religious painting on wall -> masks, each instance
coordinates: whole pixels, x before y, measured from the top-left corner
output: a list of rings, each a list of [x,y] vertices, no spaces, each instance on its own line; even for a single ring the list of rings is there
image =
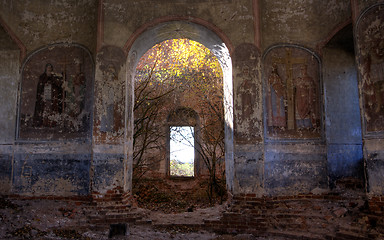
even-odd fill
[[[23,68],[21,84],[21,93],[19,113],[19,118],[18,137],[21,139],[35,139],[39,140],[73,138],[80,138],[85,137],[90,130],[90,123],[92,99],[93,69],[93,61],[89,52],[81,46],[60,44],[47,47],[39,50],[31,55],[27,60]]]
[[[356,34],[357,42],[357,52],[360,76],[360,87],[363,110],[365,134],[371,135],[384,134],[384,4],[377,5],[367,10],[358,21]]]
[[[263,67],[264,75],[264,95],[265,117],[265,127],[267,139],[284,139],[288,140],[315,139],[322,139],[322,107],[319,62],[318,58],[311,52],[302,48],[294,46],[279,46],[269,50],[264,57]]]
[[[263,100],[260,98],[261,88],[261,83],[258,76],[260,67],[260,56],[259,51],[255,45],[248,43],[244,43],[236,47],[233,55],[234,71],[234,87],[235,91],[234,98],[234,129],[234,135],[236,143],[252,143],[261,141],[262,137],[262,125],[261,104],[257,104]]]
[[[121,77],[121,72],[125,70],[123,67],[126,61],[126,57],[121,49],[117,47],[106,45],[100,50],[97,57],[97,64],[96,75],[99,76],[96,86],[95,93],[96,91],[95,110],[95,128],[94,135],[99,140],[106,141],[104,140],[113,141],[120,138],[124,135],[125,128],[124,127],[125,105],[125,79]]]

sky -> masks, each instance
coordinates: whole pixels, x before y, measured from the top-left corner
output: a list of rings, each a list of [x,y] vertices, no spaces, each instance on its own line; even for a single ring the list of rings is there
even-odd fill
[[[170,128],[170,159],[176,159],[184,163],[193,163],[194,161],[194,128],[190,126],[173,126],[171,127]]]

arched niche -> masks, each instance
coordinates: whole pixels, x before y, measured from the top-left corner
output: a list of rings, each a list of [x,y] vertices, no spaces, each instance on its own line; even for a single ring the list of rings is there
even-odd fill
[[[366,173],[366,188],[370,195],[384,195],[384,158],[383,149],[384,127],[384,3],[379,3],[369,7],[363,11],[357,20],[354,31],[355,37],[356,61],[359,79],[360,109],[361,113],[362,125],[363,145],[364,165]]]
[[[353,25],[350,23],[342,28],[330,38],[328,42],[322,47],[323,77],[324,88],[325,132],[327,147],[327,155],[329,182],[331,188],[335,187],[335,185],[347,178],[353,178],[360,181],[363,181],[363,169],[362,136],[360,116],[357,73],[355,58],[353,32]]]
[[[38,141],[74,139],[87,139],[90,137],[92,117],[94,66],[93,59],[88,49],[81,45],[77,44],[66,44],[55,44],[43,47],[30,54],[23,63],[21,77],[21,87],[19,104],[17,136],[15,137],[20,141]]]
[[[384,50],[384,4],[380,3],[372,6],[365,10],[359,17],[355,26],[356,49],[357,61],[359,72],[359,77],[361,92],[360,91],[362,110],[363,136],[366,138],[383,138],[384,134]]]
[[[319,57],[313,52],[306,48],[300,46],[287,44],[283,44],[270,47],[265,53],[263,58],[264,107],[265,111],[264,118],[264,124],[266,136],[266,141],[314,141],[323,140],[323,105],[322,92],[321,63]]]
[[[316,189],[327,189],[328,185],[326,153],[326,146],[324,142],[322,82],[321,69],[321,63],[317,54],[307,48],[298,45],[288,44],[281,44],[269,47],[263,56],[264,118],[265,141],[264,148],[264,186],[266,195],[291,195],[311,192]]]
[[[217,58],[221,65],[223,73],[224,101],[225,127],[225,144],[226,148],[225,158],[227,186],[229,191],[232,191],[233,173],[234,164],[233,159],[233,101],[232,78],[232,64],[228,45],[231,45],[219,37],[219,34],[202,25],[187,21],[182,20],[162,22],[154,26],[148,28],[139,35],[133,42],[128,50],[127,67],[127,90],[126,133],[126,142],[125,147],[128,159],[126,163],[125,180],[125,190],[131,190],[132,162],[133,120],[133,108],[134,90],[133,90],[136,66],[140,58],[151,48],[156,44],[166,40],[178,38],[186,38],[200,43],[209,49]]]

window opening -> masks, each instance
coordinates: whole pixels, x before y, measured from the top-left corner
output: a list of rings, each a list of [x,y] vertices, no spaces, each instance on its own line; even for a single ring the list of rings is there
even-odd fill
[[[190,126],[171,126],[170,129],[170,176],[194,177],[194,162],[195,158],[194,135],[194,127]]]

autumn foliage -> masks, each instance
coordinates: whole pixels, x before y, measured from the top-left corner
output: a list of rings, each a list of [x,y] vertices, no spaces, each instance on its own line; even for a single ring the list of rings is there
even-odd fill
[[[170,113],[176,109],[181,108],[191,109],[198,114],[198,130],[195,134],[199,136],[197,142],[194,146],[201,164],[199,174],[208,176],[209,182],[207,192],[210,199],[216,192],[225,193],[224,170],[224,144],[223,79],[221,67],[217,59],[212,52],[201,44],[187,39],[172,39],[157,44],[141,58],[136,69],[134,114],[135,118],[134,147],[134,184],[143,176],[160,168],[160,164],[164,164],[167,157],[166,143],[168,127],[167,120]],[[181,122],[180,125],[189,125]]]

